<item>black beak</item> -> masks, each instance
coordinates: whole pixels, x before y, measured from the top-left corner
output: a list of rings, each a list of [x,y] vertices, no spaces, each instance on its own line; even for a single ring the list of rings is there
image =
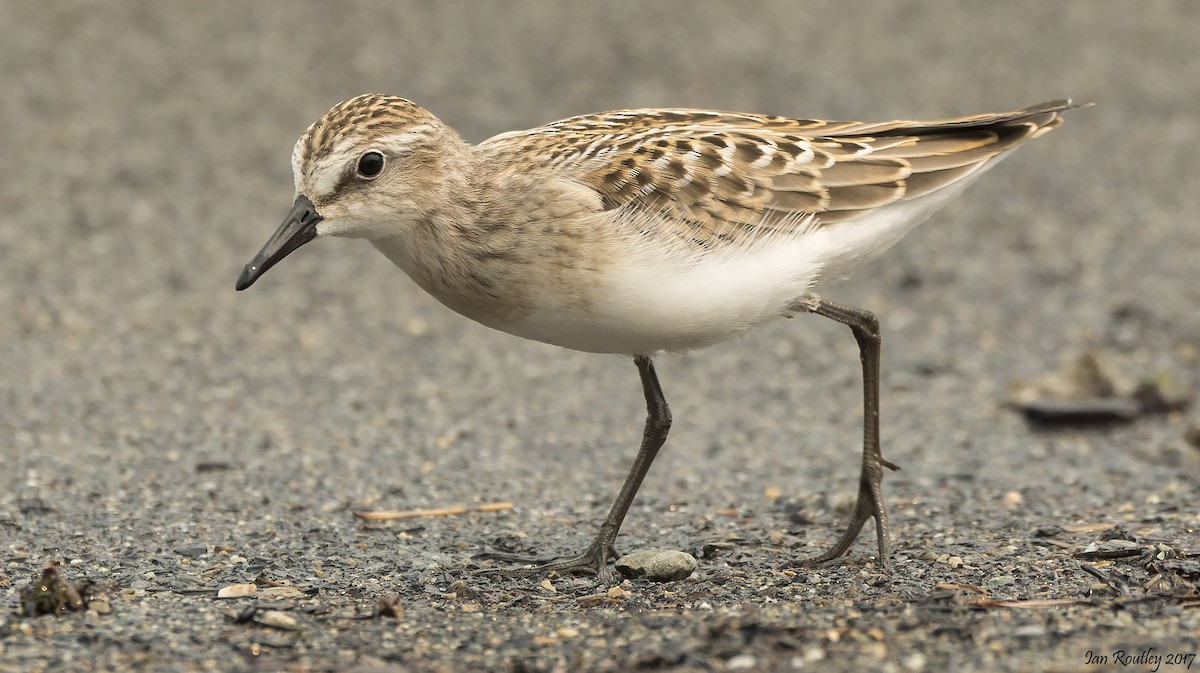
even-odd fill
[[[323,219],[316,211],[311,201],[302,194],[295,201],[289,213],[282,223],[259,252],[245,267],[237,281],[236,289],[240,291],[249,287],[265,272],[292,252],[316,237],[316,224]]]

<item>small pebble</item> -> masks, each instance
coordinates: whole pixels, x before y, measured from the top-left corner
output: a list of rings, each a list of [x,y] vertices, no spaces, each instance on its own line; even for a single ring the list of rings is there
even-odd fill
[[[218,591],[217,598],[235,598],[248,596],[255,593],[257,589],[256,584],[236,584],[223,587]]]
[[[1122,558],[1138,555],[1142,549],[1142,545],[1134,541],[1119,539],[1090,542],[1084,550],[1074,554],[1076,558],[1087,560],[1096,560]]]
[[[259,613],[256,619],[260,624],[276,628],[290,630],[296,628],[298,624],[297,620],[284,612],[276,610],[269,610]]]
[[[1026,625],[1020,626],[1013,630],[1013,635],[1018,638],[1031,638],[1045,636],[1047,632],[1044,626],[1037,624],[1030,624]]]
[[[644,579],[660,582],[664,582],[681,580],[691,575],[699,567],[696,559],[688,553],[672,550],[646,550],[631,553],[621,557],[616,563],[616,568],[624,577],[634,579]]]
[[[726,661],[726,666],[727,670],[745,670],[754,668],[757,664],[757,660],[755,656],[751,654],[740,654],[732,657]]]
[[[614,586],[608,590],[607,595],[608,598],[614,600],[627,600],[632,594],[620,586]]]
[[[1014,507],[1023,503],[1023,497],[1020,492],[1013,490],[1005,493],[1003,497],[1003,504],[1007,507]]]

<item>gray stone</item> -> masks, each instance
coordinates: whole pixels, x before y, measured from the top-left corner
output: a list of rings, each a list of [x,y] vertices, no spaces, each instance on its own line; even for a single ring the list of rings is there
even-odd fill
[[[696,558],[682,551],[658,549],[639,551],[624,555],[616,562],[616,568],[624,577],[632,579],[644,579],[660,582],[666,582],[684,579],[692,574],[698,566]]]

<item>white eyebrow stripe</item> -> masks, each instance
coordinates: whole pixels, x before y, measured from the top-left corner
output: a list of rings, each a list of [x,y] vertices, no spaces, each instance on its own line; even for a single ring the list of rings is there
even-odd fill
[[[346,162],[356,143],[353,138],[343,136],[336,139],[329,153],[309,168],[305,183],[310,199],[317,199],[334,193],[339,186],[345,170]]]
[[[293,156],[293,169],[297,179],[297,191],[306,194],[312,200],[335,193],[340,186],[344,176],[351,169],[361,153],[374,149],[389,155],[403,155],[423,137],[427,137],[434,128],[426,123],[406,128],[403,132],[385,135],[366,142],[362,136],[340,135],[335,138],[328,152],[314,162],[311,156],[303,157],[303,149],[299,142]],[[307,166],[302,165],[306,162],[312,162]]]

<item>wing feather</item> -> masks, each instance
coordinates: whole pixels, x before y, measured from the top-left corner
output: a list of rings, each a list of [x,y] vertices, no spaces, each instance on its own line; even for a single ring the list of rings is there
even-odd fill
[[[603,209],[631,208],[665,215],[657,220],[679,227],[679,236],[702,246],[777,234],[795,228],[817,226],[841,225],[890,204],[921,198],[958,183],[1010,149],[1061,124],[1061,113],[1076,106],[1067,101],[1052,101],[1014,112],[983,114],[935,121],[839,122],[684,109],[629,110],[576,117],[526,131],[502,134],[480,144],[498,160],[508,156],[513,170],[545,170],[566,176],[598,192]]]

